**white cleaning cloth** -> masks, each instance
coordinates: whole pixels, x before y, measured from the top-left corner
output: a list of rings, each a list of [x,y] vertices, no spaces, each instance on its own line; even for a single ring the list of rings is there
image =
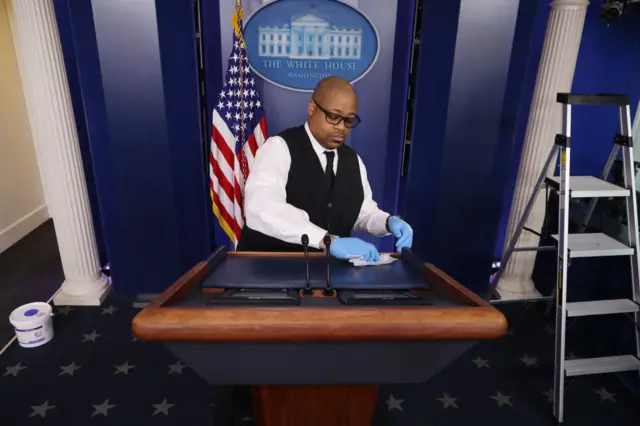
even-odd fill
[[[397,260],[389,254],[380,254],[380,259],[376,262],[372,262],[362,261],[361,257],[353,258],[349,260],[354,266],[363,266],[384,265],[389,264]]]

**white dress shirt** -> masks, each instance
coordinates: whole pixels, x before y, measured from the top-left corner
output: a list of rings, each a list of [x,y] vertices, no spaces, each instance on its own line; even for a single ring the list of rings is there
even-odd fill
[[[252,229],[289,243],[300,244],[302,235],[306,233],[309,237],[309,246],[317,249],[327,230],[317,226],[310,221],[307,212],[286,202],[286,188],[291,161],[290,152],[284,139],[278,136],[272,136],[257,150],[245,188],[245,199],[244,208],[247,226]],[[362,231],[374,236],[387,236],[386,221],[389,214],[381,210],[373,199],[370,185],[367,178],[366,167],[358,155],[364,198],[360,212],[352,231]],[[305,122],[305,129],[324,171],[327,164],[326,151],[314,137]],[[336,176],[339,158],[337,150],[330,150],[336,153],[333,165]]]

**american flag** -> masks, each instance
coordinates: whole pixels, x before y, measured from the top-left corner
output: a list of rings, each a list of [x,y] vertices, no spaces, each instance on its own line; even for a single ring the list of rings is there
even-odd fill
[[[242,29],[242,20],[243,12],[241,7],[237,7],[233,19],[234,23],[233,48],[229,59],[223,87],[218,96],[217,102],[213,110],[210,161],[210,189],[213,205],[213,211],[221,227],[234,245],[237,245],[244,222],[243,202],[244,196],[244,184],[249,175],[252,162],[257,150],[267,138],[266,121],[264,111],[255,84],[254,76],[250,69]]]

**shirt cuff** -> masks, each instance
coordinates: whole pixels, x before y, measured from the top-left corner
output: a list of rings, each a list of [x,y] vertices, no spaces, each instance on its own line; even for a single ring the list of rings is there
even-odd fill
[[[380,211],[376,217],[372,220],[372,224],[370,232],[373,236],[383,237],[391,235],[387,228],[387,222],[388,218],[392,216],[391,214],[384,212]]]
[[[392,235],[391,234],[391,232],[389,230],[387,225],[389,220],[393,215],[387,213],[385,216],[383,224],[383,232],[384,236]]]
[[[303,231],[309,236],[309,247],[316,249],[319,249],[319,245],[328,231],[321,228],[315,225],[310,224],[308,228]]]

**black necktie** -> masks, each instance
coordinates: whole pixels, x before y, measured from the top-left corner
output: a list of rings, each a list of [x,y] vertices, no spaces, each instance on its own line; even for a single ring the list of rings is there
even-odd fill
[[[327,188],[329,193],[332,192],[333,187],[335,180],[335,176],[333,168],[333,161],[335,156],[335,152],[325,151],[325,154],[327,158],[327,165],[325,169],[325,173]]]

